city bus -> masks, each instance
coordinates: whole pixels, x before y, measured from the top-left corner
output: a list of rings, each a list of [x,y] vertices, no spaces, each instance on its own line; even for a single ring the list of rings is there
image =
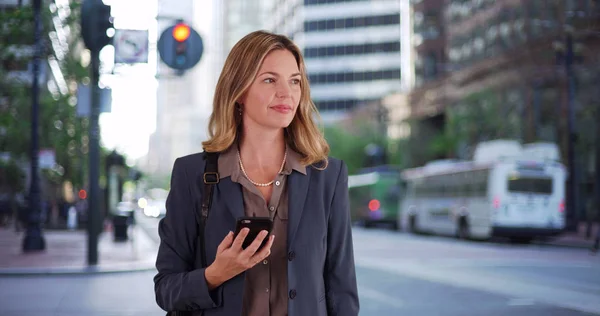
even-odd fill
[[[384,165],[375,167],[361,169],[357,174],[349,176],[348,182],[349,186],[350,206],[351,214],[353,222],[360,224],[366,227],[370,227],[380,223],[384,223],[391,224],[395,229],[397,224],[397,217],[399,202],[402,190],[401,187],[400,169],[396,166]]]
[[[559,235],[565,227],[565,193],[566,169],[556,158],[558,151],[555,144],[534,144],[520,148],[513,143],[498,144],[496,149],[488,144],[479,148],[479,158],[472,161],[436,161],[419,168],[405,170],[401,175],[407,186],[405,198],[400,202],[403,212],[398,216],[399,225],[415,233],[425,233],[455,236],[464,239],[487,239],[493,236],[507,237],[514,241],[529,243],[534,237]]]

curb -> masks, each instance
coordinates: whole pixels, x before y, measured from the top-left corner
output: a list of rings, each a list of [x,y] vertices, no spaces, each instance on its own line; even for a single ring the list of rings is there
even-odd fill
[[[563,242],[564,243],[556,242],[541,242],[537,241],[539,242],[534,242],[531,244],[543,246],[548,246],[564,248],[579,249],[584,249],[591,250],[593,245],[593,241],[588,244],[575,243],[571,243]]]
[[[55,267],[47,268],[49,267],[31,268],[0,268],[0,276],[46,276],[51,275],[55,276],[64,275],[86,275],[101,274],[116,273],[139,272],[150,271],[155,270],[154,259],[150,262],[133,262],[122,265],[106,266],[94,266],[72,267]]]
[[[543,246],[551,246],[564,248],[585,249],[591,250],[594,244],[594,238],[588,239],[583,238],[585,237],[577,237],[575,238],[571,238],[561,239],[563,238],[545,239],[547,240],[542,239],[534,240],[532,244]]]

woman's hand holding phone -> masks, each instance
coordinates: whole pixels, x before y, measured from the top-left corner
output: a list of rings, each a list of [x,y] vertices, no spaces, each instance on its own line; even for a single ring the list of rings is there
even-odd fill
[[[205,269],[205,276],[209,289],[212,290],[228,280],[245,271],[251,268],[262,261],[269,256],[275,235],[270,236],[264,247],[260,248],[261,244],[268,234],[266,230],[261,231],[250,245],[245,250],[241,247],[250,230],[244,227],[236,237],[233,232],[229,233],[218,246],[215,261]]]

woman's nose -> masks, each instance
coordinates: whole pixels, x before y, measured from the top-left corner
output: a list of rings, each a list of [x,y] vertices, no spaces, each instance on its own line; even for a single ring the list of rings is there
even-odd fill
[[[290,83],[280,81],[280,82],[277,87],[276,96],[282,98],[289,97],[291,94],[291,88],[289,84]]]

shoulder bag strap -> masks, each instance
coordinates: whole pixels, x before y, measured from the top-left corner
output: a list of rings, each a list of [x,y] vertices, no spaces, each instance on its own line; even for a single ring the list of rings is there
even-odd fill
[[[198,232],[202,249],[201,258],[202,267],[207,267],[206,254],[204,240],[204,235],[206,223],[210,209],[212,198],[214,185],[219,182],[218,163],[218,153],[211,153],[205,152],[205,158],[206,162],[203,177],[203,190],[201,208],[200,221],[198,224]]]
[[[219,183],[218,164],[218,153],[211,153],[205,152],[204,158],[206,162],[205,164],[205,168],[202,179],[202,183],[198,182],[198,184],[202,189],[202,199],[199,219],[197,215],[198,233],[198,241],[202,250],[201,251],[201,259],[202,267],[207,267],[204,233],[206,223],[210,209],[214,184]],[[167,316],[189,316],[193,314],[190,312],[184,312],[179,311],[175,312],[171,312],[167,313]]]

